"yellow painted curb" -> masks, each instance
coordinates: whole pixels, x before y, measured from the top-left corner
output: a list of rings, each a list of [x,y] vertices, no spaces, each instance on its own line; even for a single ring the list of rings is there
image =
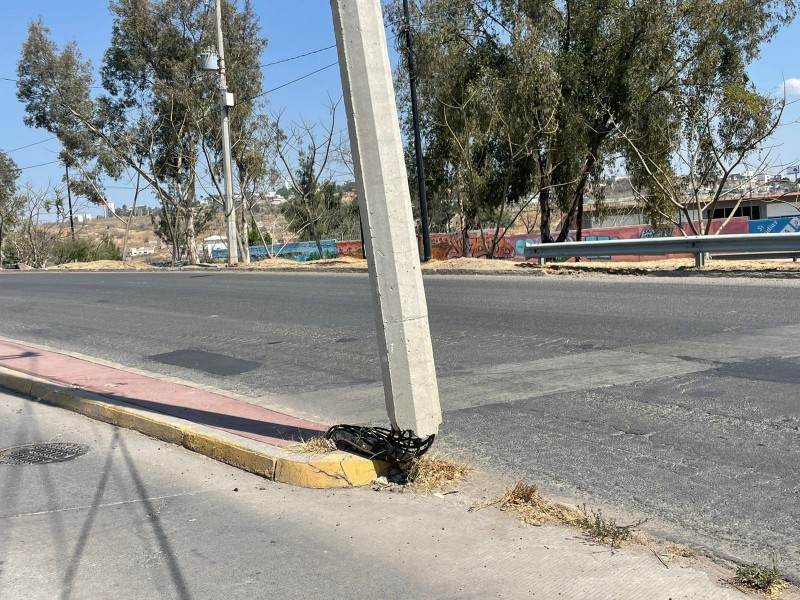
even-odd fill
[[[325,488],[361,486],[370,483],[387,469],[386,463],[364,459],[358,460],[352,460],[352,455],[341,452],[333,452],[322,455],[312,455],[307,458],[283,457],[277,460],[274,477],[275,481],[297,485],[301,487],[321,489]]]
[[[318,455],[301,455],[211,428],[165,415],[155,416],[134,406],[121,406],[124,402],[106,398],[84,390],[67,388],[39,378],[0,367],[0,387],[20,393],[42,403],[72,411],[93,419],[135,431],[152,438],[182,446],[189,450],[251,473],[280,482],[307,488],[323,489],[364,486],[385,472],[387,465],[380,461],[374,461],[339,451]]]

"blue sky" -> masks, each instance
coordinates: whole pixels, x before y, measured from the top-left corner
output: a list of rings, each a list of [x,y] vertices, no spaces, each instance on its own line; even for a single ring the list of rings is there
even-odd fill
[[[21,168],[56,161],[59,147],[55,140],[35,144],[52,136],[46,131],[27,128],[23,123],[24,110],[17,100],[15,83],[16,65],[29,22],[41,16],[59,46],[74,39],[83,53],[97,67],[109,42],[111,23],[107,0],[26,0],[21,2],[5,0],[0,21],[0,37],[3,41],[0,65],[0,148],[9,153]],[[328,0],[256,0],[252,3],[260,17],[264,35],[270,40],[262,62],[270,63],[335,44]],[[336,49],[328,49],[300,59],[264,68],[264,89],[268,90],[320,69],[325,70],[268,94],[271,110],[284,110],[287,119],[304,118],[314,120],[325,115],[328,96],[336,100],[342,95],[337,67],[323,68],[336,61]],[[784,79],[790,80],[788,100],[800,101],[800,62],[798,58],[800,21],[795,21],[762,50],[761,58],[751,68],[752,79],[761,91],[779,90]],[[800,123],[800,106],[799,101],[788,108],[785,115],[786,124],[776,135],[773,157],[779,162],[786,163],[800,159]],[[43,186],[50,180],[59,183],[62,169],[57,164],[25,169],[22,178]],[[119,190],[120,197],[112,198],[119,206],[125,202],[124,191]],[[15,150],[29,144],[37,145]],[[344,126],[343,116],[339,125]]]

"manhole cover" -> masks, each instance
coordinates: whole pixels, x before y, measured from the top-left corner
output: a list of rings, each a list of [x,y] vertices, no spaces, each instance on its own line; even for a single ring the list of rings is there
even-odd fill
[[[13,447],[0,450],[0,464],[18,465],[55,463],[70,460],[82,455],[89,451],[89,446],[75,443],[46,443],[42,444],[33,444]]]

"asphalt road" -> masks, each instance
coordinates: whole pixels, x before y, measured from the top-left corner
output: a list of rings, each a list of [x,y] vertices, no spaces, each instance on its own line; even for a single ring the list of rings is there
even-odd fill
[[[774,552],[794,581],[800,581],[800,301],[800,283],[784,280],[426,276],[432,334],[444,413],[442,444],[513,476],[539,481],[553,494],[614,510],[621,520],[647,518],[646,529],[744,561],[770,562]],[[380,421],[385,418],[368,281],[364,275],[193,272],[154,274],[107,273],[0,274],[0,335],[49,345],[211,385],[250,396],[257,402],[332,422]]]

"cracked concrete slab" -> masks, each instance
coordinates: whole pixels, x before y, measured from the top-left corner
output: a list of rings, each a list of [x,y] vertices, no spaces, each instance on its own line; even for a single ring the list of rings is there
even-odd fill
[[[684,339],[636,345],[631,348],[651,355],[680,357],[687,360],[693,360],[727,362],[742,361],[766,356],[773,357],[800,357],[800,325],[787,325],[782,327],[765,328],[710,335],[692,339]]]
[[[598,350],[537,360],[489,366],[480,370],[453,374],[449,377],[440,377],[439,385],[442,408],[444,412],[554,394],[648,381],[708,370],[708,364],[667,356],[653,356],[645,353],[620,350]],[[322,413],[332,415],[340,422],[367,422],[385,419],[385,411],[379,403],[383,395],[382,385],[376,384],[357,385],[298,396],[294,402],[299,407],[313,405]],[[564,373],[591,373],[591,377],[563,377]],[[342,394],[348,399],[345,405],[341,400]]]

